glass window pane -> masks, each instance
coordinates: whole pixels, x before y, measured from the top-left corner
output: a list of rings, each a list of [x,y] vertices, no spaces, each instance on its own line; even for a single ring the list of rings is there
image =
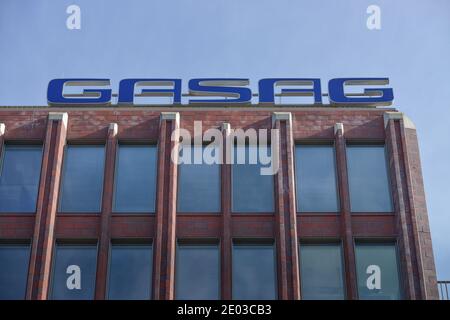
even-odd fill
[[[309,300],[331,300],[344,299],[345,295],[342,257],[340,244],[300,244],[300,259],[302,294],[302,299]]]
[[[5,145],[3,152],[2,160],[0,164],[0,212],[35,212],[40,178],[42,154],[42,146],[23,146]]]
[[[64,167],[61,192],[60,207],[60,212],[100,212],[103,186],[104,164],[104,146],[84,146],[68,145],[65,150]]]
[[[232,262],[233,266],[232,275],[233,280],[232,283],[233,299],[242,299],[271,300],[277,298],[276,281],[276,275],[275,254],[273,245],[253,245],[235,244],[233,247],[233,253]]]
[[[401,298],[401,291],[398,268],[396,246],[393,244],[381,244],[361,243],[356,245],[356,258],[357,266],[358,288],[359,299],[368,299],[395,300]]]
[[[0,245],[0,300],[20,300],[25,298],[30,252],[30,246],[26,245]]]
[[[157,170],[156,166],[157,162],[157,147],[145,145],[120,145],[118,149],[118,154],[116,168],[115,186],[114,207],[114,212],[155,212],[155,206]]]
[[[296,170],[297,210],[300,212],[335,212],[339,211],[334,148],[330,145],[313,146],[311,145],[296,145]]]
[[[56,245],[55,259],[53,268],[52,291],[52,299],[61,300],[89,300],[94,298],[96,270],[96,263],[97,247],[94,245],[82,245],[78,246],[70,245]]]
[[[176,298],[179,299],[193,300],[197,299],[202,300],[216,300],[220,298],[219,248],[218,245],[210,244],[209,245],[203,244],[197,245],[179,244],[177,248],[176,267]]]
[[[184,146],[182,152],[188,148],[190,149],[191,157],[191,162],[188,164],[181,163],[178,167],[178,192],[177,199],[179,212],[220,212],[221,208],[221,192],[220,185],[221,181],[220,176],[221,173],[219,164],[206,164],[203,160],[201,164],[194,164],[194,153],[202,154],[204,147],[194,146]],[[220,152],[217,148],[214,152]]]
[[[261,175],[260,169],[264,166],[259,161],[258,148],[257,146],[236,146],[234,149],[234,164],[232,166],[232,204],[233,212],[274,212],[274,175]],[[239,153],[245,154],[245,164],[237,164],[237,157]],[[257,156],[258,162],[253,164],[249,160],[249,155]]]
[[[113,245],[111,251],[108,291],[108,295],[109,299],[118,299],[123,300],[128,299],[139,300],[137,299],[147,300],[151,298],[152,275],[152,258],[153,254],[151,245]]]
[[[388,173],[386,163],[385,150],[384,146],[352,146],[347,146],[347,156],[348,174],[351,204],[351,210],[354,212],[392,212],[392,206]]]

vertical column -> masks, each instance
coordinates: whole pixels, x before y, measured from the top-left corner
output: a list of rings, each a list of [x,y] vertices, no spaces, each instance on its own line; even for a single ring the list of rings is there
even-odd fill
[[[356,270],[354,246],[353,242],[351,209],[348,182],[346,155],[346,144],[344,136],[344,127],[342,123],[336,123],[334,127],[337,171],[340,199],[340,217],[343,248],[345,267],[346,290],[347,298],[352,300],[357,299],[357,287]]]
[[[57,208],[63,154],[66,138],[68,113],[50,112],[48,118],[44,147],[38,197],[37,202],[37,207],[29,268],[26,298],[34,300],[43,300],[47,299],[48,294],[53,247],[54,247],[54,231]]]
[[[229,123],[223,123],[222,126],[223,140],[222,149],[223,151],[222,156],[223,162],[221,168],[221,184],[222,188],[221,195],[222,219],[221,259],[221,298],[225,300],[232,300],[232,243],[231,226],[232,222],[231,213],[231,163],[226,159],[230,159],[231,151],[227,146],[233,147],[233,144],[227,144],[227,140],[229,139],[231,128]]]
[[[292,115],[288,112],[274,112],[272,116],[272,127],[279,130],[279,136],[278,141],[272,141],[272,143],[279,142],[279,169],[275,177],[275,186],[276,190],[275,205],[276,211],[275,215],[277,240],[276,239],[277,251],[277,258],[279,298],[284,300],[291,299],[300,300],[300,289],[297,228],[296,215],[296,204],[293,151],[294,145],[292,131]]]
[[[408,117],[403,114],[402,118],[399,122],[399,128],[402,145],[402,152],[404,156],[404,162],[407,188],[409,196],[407,200],[411,209],[412,227],[415,240],[415,247],[419,272],[419,277],[421,293],[421,299],[431,299],[438,300],[439,297],[434,259],[425,195],[417,135],[415,125]]]
[[[5,130],[6,132],[6,127],[4,123],[0,123],[0,158],[1,160],[2,151],[3,153],[4,138]]]
[[[175,253],[176,245],[176,202],[177,180],[177,166],[171,159],[172,150],[178,149],[179,143],[179,132],[174,130],[179,129],[180,121],[180,116],[178,112],[162,112],[160,125],[158,151],[158,178],[157,191],[155,244],[153,285],[154,299],[161,300],[172,300],[174,296]],[[174,141],[171,140],[172,134],[175,131]]]
[[[400,236],[399,243],[400,249],[400,256],[406,277],[406,294],[411,299],[438,299],[437,281],[426,204],[421,168],[419,151],[415,126],[410,119],[400,112],[386,112],[384,116],[387,141],[390,151],[389,157],[394,187],[394,203],[397,215],[397,224]]]
[[[410,228],[411,225],[409,209],[409,204],[405,201],[407,196],[407,191],[404,184],[405,180],[404,174],[404,170],[401,158],[401,142],[398,136],[398,121],[402,118],[402,114],[398,112],[392,113],[385,113],[386,146],[387,146],[391,180],[393,189],[393,201],[395,210],[397,231],[399,236],[398,241],[401,263],[403,270],[404,293],[407,299],[417,299],[416,285],[414,277],[418,274],[415,263],[414,240]]]
[[[117,141],[118,125],[115,123],[111,123],[108,128],[106,148],[106,157],[102,203],[102,210],[100,226],[99,242],[97,258],[97,269],[95,295],[95,299],[100,300],[105,299],[107,282],[108,263],[108,259],[110,247],[110,226],[112,207],[112,200],[113,196],[115,164],[117,145]]]

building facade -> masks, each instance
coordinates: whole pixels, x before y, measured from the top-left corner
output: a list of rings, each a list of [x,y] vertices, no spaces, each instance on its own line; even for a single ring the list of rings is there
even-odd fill
[[[328,299],[438,299],[435,269],[415,126],[406,116],[394,109],[325,107],[259,106],[226,107],[206,106],[173,106],[161,107],[0,107],[0,299],[52,299]],[[220,129],[223,141],[236,129],[278,129],[279,169],[275,175],[260,175],[258,170],[263,164],[175,164],[170,155],[180,142],[171,138],[174,129],[183,128],[194,135],[194,121],[202,121],[202,131],[212,128]],[[243,145],[246,151],[254,146]],[[224,148],[223,156],[231,151]]]

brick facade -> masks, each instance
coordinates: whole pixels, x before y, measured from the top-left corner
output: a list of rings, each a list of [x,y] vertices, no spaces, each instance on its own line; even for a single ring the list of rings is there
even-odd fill
[[[105,299],[108,256],[111,239],[123,238],[152,239],[154,248],[153,267],[153,299],[174,299],[175,246],[176,239],[201,237],[221,239],[221,294],[223,299],[231,299],[231,261],[232,239],[242,237],[270,237],[276,240],[278,295],[280,299],[301,299],[301,275],[299,271],[299,240],[330,238],[341,240],[344,254],[347,299],[357,299],[354,239],[396,239],[399,251],[403,290],[407,299],[438,299],[436,276],[421,170],[416,131],[410,120],[395,109],[311,107],[300,108],[290,107],[187,107],[84,108],[28,107],[0,108],[0,123],[5,125],[4,133],[0,132],[0,147],[7,141],[41,142],[44,146],[39,193],[36,214],[0,214],[0,239],[16,240],[30,239],[32,244],[26,299],[47,299],[49,286],[54,244],[56,239],[92,239],[98,242],[97,276],[95,299]],[[177,168],[170,160],[170,153],[175,144],[170,138],[173,128],[180,127],[193,131],[194,120],[203,121],[203,130],[214,127],[222,129],[224,140],[230,128],[280,129],[280,169],[275,178],[275,214],[232,214],[231,209],[231,165],[222,165],[222,214],[176,214]],[[158,168],[156,214],[142,215],[134,214],[121,215],[112,212],[112,201],[116,147],[118,141],[152,142],[158,144]],[[57,212],[64,146],[67,142],[104,143],[106,147],[105,174],[101,214],[70,214]],[[340,203],[340,213],[297,213],[294,168],[294,143],[304,141],[329,141],[335,143]],[[385,142],[388,152],[388,160],[395,213],[351,213],[348,186],[345,148],[347,141],[370,142]]]

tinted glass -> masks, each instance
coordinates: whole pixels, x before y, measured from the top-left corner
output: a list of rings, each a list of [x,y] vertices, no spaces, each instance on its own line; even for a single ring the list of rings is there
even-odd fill
[[[219,290],[220,277],[219,270],[219,252],[218,245],[178,245],[176,261],[176,298],[192,300],[197,299],[220,299]]]
[[[299,145],[296,148],[296,172],[297,208],[299,212],[334,212],[339,211],[337,186],[334,147],[325,145],[321,146]]]
[[[256,299],[267,300],[276,299],[277,295],[276,290],[276,276],[275,255],[273,245],[247,245],[235,244],[233,247],[233,255],[232,259],[233,263],[232,276],[233,280],[232,283],[233,299]]]
[[[89,300],[94,298],[96,269],[96,264],[97,246],[82,246],[56,245],[55,259],[53,268],[52,291],[52,299],[65,300]]]
[[[341,251],[341,246],[338,244],[300,244],[300,259],[302,294],[302,299],[309,300],[321,300],[344,299],[345,295],[343,273],[343,267]]]
[[[347,146],[347,156],[348,174],[351,203],[351,208],[353,212],[392,212],[392,207],[388,174],[386,163],[385,150],[384,146]]]
[[[140,299],[150,299],[151,295],[152,275],[152,247],[149,245],[139,245],[135,246],[129,245],[113,245],[111,252],[109,276],[109,282],[108,293],[109,299],[131,299],[135,300]]]
[[[65,212],[100,212],[103,186],[104,164],[104,146],[73,146],[66,146],[64,162],[64,170],[62,182],[60,205],[60,211]]]
[[[179,164],[178,171],[178,196],[177,194],[178,208],[178,212],[220,212],[221,207],[220,203],[221,199],[220,181],[220,165],[216,164],[208,164],[204,163],[198,164],[194,164],[194,156],[195,152],[199,152],[200,155],[205,148],[196,146],[197,147],[183,147],[183,151],[186,148],[190,148],[191,152],[191,160],[190,164]]]
[[[155,212],[156,182],[156,176],[157,170],[156,166],[157,160],[157,146],[131,145],[120,145],[118,149],[118,154],[116,168],[114,205],[114,211],[119,212]]]
[[[258,158],[258,163],[251,164],[249,160],[249,154],[258,155],[258,147],[252,146],[236,146],[234,152],[235,164],[232,165],[232,206],[233,212],[274,212],[274,175],[261,175],[260,169],[267,166],[260,163]],[[245,153],[246,162],[243,164],[236,164],[237,156],[239,152]]]
[[[30,252],[30,246],[14,245],[0,245],[0,300],[17,300],[25,298]]]
[[[42,146],[21,146],[5,145],[0,165],[0,212],[34,212],[36,209],[36,203],[40,178],[42,154]]]
[[[358,293],[360,299],[369,299],[392,300],[401,299],[401,292],[399,280],[396,246],[392,244],[356,244],[356,251],[357,272],[358,280]]]

